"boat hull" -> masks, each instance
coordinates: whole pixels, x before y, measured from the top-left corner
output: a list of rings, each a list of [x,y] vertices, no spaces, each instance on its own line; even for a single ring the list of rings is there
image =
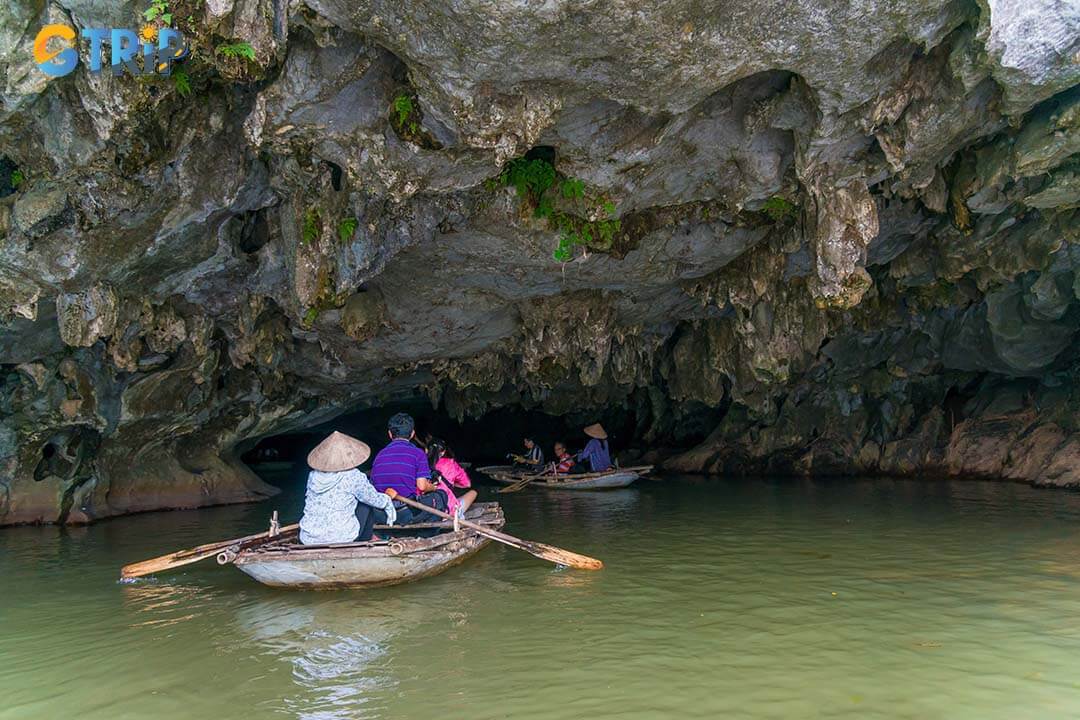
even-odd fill
[[[286,558],[258,557],[238,557],[234,564],[242,571],[262,584],[274,587],[309,589],[356,588],[388,586],[414,581],[437,574],[469,558],[491,542],[488,538],[475,534],[447,546],[432,550],[394,555],[389,546],[377,549],[386,552],[372,552],[360,557],[346,549],[319,551],[298,551]]]
[[[641,477],[636,473],[615,473],[602,477],[551,483],[544,483],[552,489],[610,489],[628,487]]]
[[[410,582],[437,574],[468,559],[491,543],[489,538],[468,528],[427,538],[398,538],[372,543],[350,543],[331,546],[304,546],[288,543],[269,545],[240,553],[232,562],[238,569],[264,585],[283,588],[312,589],[363,588],[387,586]],[[483,513],[483,525],[498,530],[504,524],[501,510]]]
[[[531,481],[528,486],[559,490],[594,490],[624,488],[634,483],[644,474],[635,470],[618,470],[609,473],[560,476],[553,478],[549,476],[538,478]],[[491,466],[478,469],[500,484],[511,485],[519,482],[530,476],[508,466]]]

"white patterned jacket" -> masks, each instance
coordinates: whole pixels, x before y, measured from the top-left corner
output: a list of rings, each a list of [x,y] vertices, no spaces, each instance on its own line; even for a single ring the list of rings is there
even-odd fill
[[[375,489],[363,472],[357,469],[330,473],[313,470],[309,473],[303,515],[300,521],[300,542],[309,545],[353,542],[357,537],[361,529],[356,514],[357,501],[386,511],[390,524],[396,520],[396,514],[391,498]]]

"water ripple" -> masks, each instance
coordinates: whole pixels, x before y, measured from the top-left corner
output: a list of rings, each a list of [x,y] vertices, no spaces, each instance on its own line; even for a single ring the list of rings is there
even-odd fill
[[[464,565],[415,585],[362,592],[284,592],[261,587],[233,569],[202,563],[131,584],[116,583],[118,566],[147,556],[263,528],[268,505],[137,516],[80,529],[22,528],[0,534],[1,720],[77,715],[81,718],[295,717],[322,720],[365,718],[564,718],[651,717],[1008,719],[1080,717],[1080,683],[1071,667],[1080,650],[1080,495],[998,484],[901,481],[716,481],[672,478],[610,493],[521,493],[503,496],[512,533],[601,557],[607,568],[598,574],[560,569],[496,545]],[[288,518],[297,511],[297,492],[275,503]]]

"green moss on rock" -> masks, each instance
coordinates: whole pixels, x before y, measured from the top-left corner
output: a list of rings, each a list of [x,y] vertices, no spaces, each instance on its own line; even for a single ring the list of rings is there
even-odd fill
[[[773,222],[782,223],[790,223],[794,221],[797,216],[798,208],[795,204],[780,196],[773,196],[764,202],[761,209]]]

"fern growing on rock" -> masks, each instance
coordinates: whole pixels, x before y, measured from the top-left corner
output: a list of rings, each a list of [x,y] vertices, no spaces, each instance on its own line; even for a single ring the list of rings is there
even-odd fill
[[[314,207],[309,207],[304,214],[301,229],[301,244],[304,245],[315,242],[318,238],[322,229],[322,223],[320,214],[318,209]]]
[[[403,90],[395,95],[391,103],[389,117],[390,124],[396,135],[402,139],[413,144],[426,149],[439,149],[443,146],[423,127],[423,116],[417,99],[413,93]]]
[[[181,97],[188,97],[192,92],[191,79],[186,71],[182,69],[175,69],[171,74],[174,87]]]
[[[352,216],[341,220],[338,226],[338,232],[339,238],[342,244],[348,243],[350,241],[358,226],[358,220]]]
[[[551,228],[559,232],[559,241],[551,256],[558,262],[572,261],[576,247],[582,247],[601,252],[609,252],[614,248],[616,236],[621,228],[621,221],[615,217],[616,206],[610,200],[598,195],[589,198],[585,183],[579,179],[561,176],[552,164],[544,158],[519,157],[509,161],[491,186],[514,187],[519,198],[533,208],[533,216],[546,220]]]
[[[255,62],[257,58],[255,50],[249,43],[241,41],[242,42],[228,43],[218,45],[215,52],[225,58],[232,59],[243,59],[251,62]]]

